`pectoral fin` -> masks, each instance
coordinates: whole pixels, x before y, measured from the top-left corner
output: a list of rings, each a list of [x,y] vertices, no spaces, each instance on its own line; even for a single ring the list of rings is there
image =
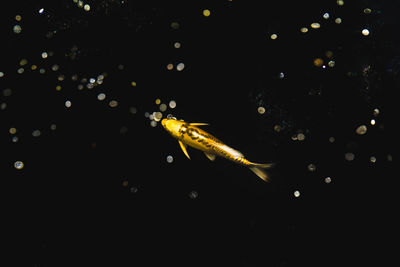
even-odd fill
[[[183,142],[179,141],[178,141],[181,148],[184,153],[187,157],[189,159],[190,159],[190,155],[189,157],[188,153],[186,149],[186,146]]]
[[[214,161],[216,157],[214,154],[204,152],[204,153],[207,157],[209,159],[212,161]]]
[[[208,123],[189,123],[190,126],[196,126],[209,125]]]

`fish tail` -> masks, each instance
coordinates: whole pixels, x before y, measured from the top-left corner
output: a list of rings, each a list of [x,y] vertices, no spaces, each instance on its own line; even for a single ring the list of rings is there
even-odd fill
[[[251,171],[253,171],[258,177],[267,182],[271,181],[270,180],[270,176],[268,172],[267,173],[267,169],[270,169],[276,164],[272,163],[263,164],[255,163],[251,163],[249,167]]]

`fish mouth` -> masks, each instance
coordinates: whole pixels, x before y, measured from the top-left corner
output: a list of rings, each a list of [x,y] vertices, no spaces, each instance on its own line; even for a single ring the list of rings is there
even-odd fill
[[[161,123],[164,128],[166,127],[166,125],[167,119],[162,119]]]

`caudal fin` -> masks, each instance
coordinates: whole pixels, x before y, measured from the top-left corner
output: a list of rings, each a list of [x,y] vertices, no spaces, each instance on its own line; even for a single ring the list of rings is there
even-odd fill
[[[271,168],[276,164],[272,163],[267,164],[263,164],[251,163],[253,164],[249,167],[251,171],[252,171],[259,177],[263,180],[267,182],[271,181],[270,180],[270,176],[266,170]]]

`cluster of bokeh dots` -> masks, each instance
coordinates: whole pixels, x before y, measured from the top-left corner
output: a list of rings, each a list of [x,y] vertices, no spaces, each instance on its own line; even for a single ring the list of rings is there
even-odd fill
[[[96,95],[97,101],[106,102],[110,108],[115,108],[119,106],[119,99],[110,99],[102,88],[102,85],[107,78],[107,71],[90,77],[79,77],[78,73],[71,76],[61,73],[62,67],[60,64],[52,64],[47,70],[41,63],[33,62],[32,64],[28,58],[23,58],[18,61],[17,73],[22,75],[29,70],[40,74],[44,74],[49,72],[58,73],[54,88],[61,93],[65,90],[63,83],[66,79],[70,79],[75,82],[77,90],[91,90],[97,87],[99,89]],[[152,112],[145,112],[144,116],[149,119],[149,123],[151,127],[156,127],[163,118],[173,117],[168,111],[176,108],[177,104],[173,99],[163,102],[159,97],[154,101],[157,108]],[[328,11],[319,14],[320,20],[317,19],[306,23],[298,29],[301,33],[306,35],[313,31],[321,31],[326,23],[332,23],[337,25],[342,24],[345,18],[336,16]],[[310,64],[318,68],[326,69],[333,68],[340,62],[336,62],[334,53],[330,50],[326,50],[325,53],[318,56],[310,60]],[[354,127],[354,131],[357,135],[362,136],[367,134],[369,128],[375,126],[380,112],[377,107],[373,109],[371,119],[368,123],[364,122],[360,123]],[[166,62],[166,67],[167,71],[172,71],[183,72],[187,66],[181,59],[176,62]],[[307,129],[297,129],[291,136],[291,140],[295,142],[302,142],[307,140]],[[18,13],[15,17],[15,23],[12,27],[12,31],[17,35],[23,33],[23,17]],[[92,10],[89,1],[73,0],[77,7],[88,13]],[[359,28],[360,35],[366,38],[372,35],[371,29],[364,25]],[[10,126],[9,131],[13,143],[18,142],[19,138],[17,134],[18,130],[13,126]],[[42,60],[46,60],[54,56],[56,52],[50,51],[40,51],[40,56]],[[213,11],[208,8],[199,10],[205,20],[214,15]],[[272,31],[266,34],[272,42],[276,42],[281,34],[277,31]],[[262,105],[257,107],[257,113],[261,116],[268,116],[268,107]],[[353,161],[356,156],[354,152],[350,151],[343,154],[346,161]],[[72,100],[66,96],[66,98],[63,103],[66,109],[71,109],[73,106]],[[5,88],[1,92],[6,99],[12,95],[12,88]],[[180,41],[175,41],[171,46],[179,51],[185,44]],[[181,25],[176,21],[170,22],[170,28],[175,31],[180,29]],[[16,160],[14,164],[15,169],[19,170],[23,169],[24,163],[20,160]],[[32,129],[31,136],[36,137],[41,136],[42,132],[40,129]],[[314,163],[309,163],[307,166],[308,171],[315,172],[317,167]],[[369,7],[366,7],[361,11],[367,16],[373,12]],[[272,127],[275,132],[280,132],[282,129],[282,125],[276,124]],[[7,101],[0,102],[0,110],[7,110]],[[128,108],[131,114],[137,114],[138,111],[136,107],[132,106]],[[40,16],[46,13],[45,7],[35,10]],[[174,162],[173,155],[167,155],[166,162],[170,164]],[[375,155],[371,155],[368,160],[372,163],[376,163],[377,159]],[[342,0],[335,1],[339,7],[344,7],[346,3]],[[332,181],[332,177],[324,177],[325,184],[330,184]],[[7,73],[0,70],[0,79],[7,78]],[[285,72],[279,72],[279,79],[285,79]],[[331,144],[335,142],[335,136],[330,136],[328,140]],[[136,81],[130,81],[131,87],[138,87]],[[293,194],[297,199],[300,195],[300,191],[296,190]],[[193,199],[197,197],[197,191],[190,192]],[[51,130],[56,130],[56,124],[54,123],[49,126]],[[120,64],[117,69],[124,70],[124,65]],[[392,161],[392,156],[388,155],[387,160]],[[137,192],[137,188],[133,191]]]

